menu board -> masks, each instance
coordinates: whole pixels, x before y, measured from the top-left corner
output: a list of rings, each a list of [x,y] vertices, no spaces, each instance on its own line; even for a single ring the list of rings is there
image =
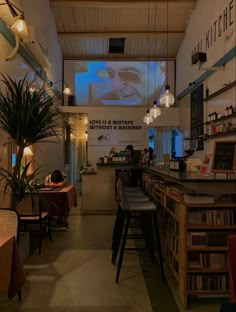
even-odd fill
[[[232,140],[234,141],[216,141],[214,147],[213,157],[212,164],[212,172],[219,173],[232,173],[236,168],[236,140]]]
[[[198,143],[197,150],[204,150],[203,123],[203,84],[201,84],[201,85],[191,92],[191,106],[190,127],[190,132],[191,138],[193,138],[198,139]]]

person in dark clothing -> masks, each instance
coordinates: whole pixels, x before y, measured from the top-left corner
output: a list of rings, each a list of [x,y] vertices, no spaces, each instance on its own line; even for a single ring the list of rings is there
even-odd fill
[[[127,145],[125,149],[126,155],[127,158],[129,163],[132,163],[133,161],[133,156],[134,150],[133,145],[129,144],[131,145]]]
[[[135,186],[141,185],[141,182],[142,170],[139,169],[134,167],[135,168],[130,168],[130,186],[136,187]],[[134,150],[133,145],[129,144],[131,145],[127,145],[125,151],[126,151],[126,155],[128,159],[128,163],[134,165],[138,165],[138,161],[135,161],[134,156]]]

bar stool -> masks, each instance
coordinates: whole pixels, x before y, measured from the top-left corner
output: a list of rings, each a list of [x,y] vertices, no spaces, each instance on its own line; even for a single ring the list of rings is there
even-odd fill
[[[129,169],[119,168],[118,167],[115,171],[115,196],[117,196],[117,183],[119,178],[123,178],[122,179],[127,186],[130,184],[130,174]]]
[[[128,200],[125,193],[121,182],[119,185],[118,183],[119,188],[118,192],[120,197],[119,208],[119,218],[117,222],[117,228],[116,235],[114,239],[114,245],[112,257],[112,262],[115,263],[119,248],[121,243],[120,251],[116,277],[116,283],[118,283],[125,250],[126,248],[126,242],[128,238],[139,238],[128,233],[131,226],[131,219],[138,217],[147,221],[142,224],[143,234],[138,236],[146,241],[146,246],[150,247],[151,254],[154,258],[154,242],[156,238],[156,240],[159,257],[162,279],[165,280],[162,253],[159,232],[157,220],[157,207],[151,200],[145,201],[138,201],[140,200],[132,201]]]
[[[118,251],[117,249],[113,250],[114,246],[114,243],[119,235],[118,231],[120,231],[119,227],[121,220],[120,221],[121,215],[121,210],[120,203],[122,195],[121,190],[125,192],[126,196],[126,197],[129,201],[140,202],[146,202],[150,200],[148,196],[144,194],[141,188],[139,187],[124,187],[123,180],[121,177],[118,177],[116,183],[116,190],[115,190],[117,205],[117,210],[115,222],[113,229],[112,242],[112,251],[113,249],[112,261],[115,265],[114,260]]]

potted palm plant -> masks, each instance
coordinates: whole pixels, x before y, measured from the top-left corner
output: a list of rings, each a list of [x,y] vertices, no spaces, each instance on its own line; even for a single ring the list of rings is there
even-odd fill
[[[4,131],[10,138],[11,143],[15,143],[17,147],[16,163],[11,173],[4,168],[0,168],[0,177],[6,181],[5,188],[10,186],[11,192],[11,208],[14,209],[19,201],[24,198],[26,189],[30,190],[30,182],[35,176],[35,172],[29,176],[27,173],[30,163],[26,165],[23,170],[21,166],[24,150],[28,146],[56,136],[58,140],[63,133],[64,122],[66,122],[65,116],[60,107],[54,105],[53,98],[46,93],[44,88],[33,90],[33,82],[29,80],[27,75],[19,81],[15,80],[8,76],[1,75],[0,81],[2,84],[0,91],[0,130]]]

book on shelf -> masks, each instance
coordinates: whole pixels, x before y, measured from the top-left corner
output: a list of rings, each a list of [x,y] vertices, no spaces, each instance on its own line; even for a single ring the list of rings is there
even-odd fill
[[[188,237],[189,241],[188,242],[188,246],[194,246],[203,247],[207,246],[207,233],[205,232],[190,232]]]
[[[215,196],[211,194],[205,193],[198,193],[193,192],[189,193],[185,193],[184,196],[184,202],[188,203],[189,204],[208,204],[215,203]]]
[[[235,213],[233,208],[227,209],[224,208],[220,209],[205,209],[207,208],[201,209],[196,211],[195,207],[194,210],[190,211],[188,215],[188,219],[189,225],[232,225],[236,224],[236,213]]]

